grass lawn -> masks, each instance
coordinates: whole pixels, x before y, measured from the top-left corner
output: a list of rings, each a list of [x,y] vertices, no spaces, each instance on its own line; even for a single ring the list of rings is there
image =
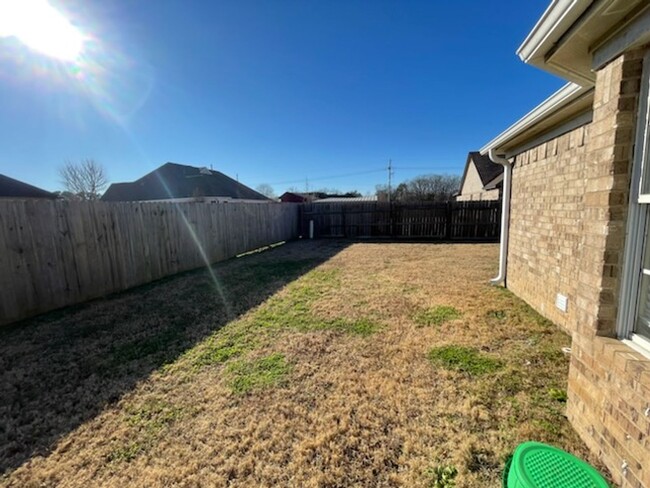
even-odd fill
[[[564,418],[568,361],[561,350],[571,339],[506,290],[486,284],[497,268],[497,245],[381,244],[301,241],[214,265],[215,282],[205,270],[187,273],[127,292],[0,329],[0,486],[42,486],[291,486],[295,487],[392,486],[427,487],[454,477],[457,487],[497,487],[505,458],[520,441],[531,440],[553,443],[599,466]]]

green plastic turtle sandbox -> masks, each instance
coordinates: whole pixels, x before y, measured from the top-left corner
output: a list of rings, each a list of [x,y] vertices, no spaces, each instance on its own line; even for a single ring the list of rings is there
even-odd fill
[[[609,488],[608,484],[598,471],[585,462],[562,450],[548,445],[536,442],[526,442],[519,445],[506,465],[503,474],[503,488]]]

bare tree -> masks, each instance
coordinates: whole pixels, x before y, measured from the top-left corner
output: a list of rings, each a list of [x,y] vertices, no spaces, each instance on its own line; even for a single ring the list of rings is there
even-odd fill
[[[77,196],[83,200],[97,200],[108,184],[108,179],[105,170],[102,165],[92,159],[85,159],[78,163],[68,161],[58,170],[63,184],[67,191]]]
[[[449,201],[458,190],[460,182],[460,177],[456,175],[432,175],[423,175],[401,183],[391,191],[391,201],[411,202],[428,201]],[[388,191],[386,185],[378,185],[376,188],[377,195],[380,200],[387,201],[388,197],[387,195]]]
[[[258,185],[255,189],[258,193],[260,193],[268,198],[273,199],[277,198],[277,197],[272,186],[266,183],[263,183]]]

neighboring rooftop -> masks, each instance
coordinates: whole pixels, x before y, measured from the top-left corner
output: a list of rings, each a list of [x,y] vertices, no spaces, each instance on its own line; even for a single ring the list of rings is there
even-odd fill
[[[468,162],[473,161],[475,167],[484,186],[486,185],[503,173],[503,166],[492,162],[487,155],[481,155],[481,153],[477,151],[473,151],[468,154],[465,172],[466,174]],[[464,173],[463,178],[464,180],[465,175]],[[462,180],[461,182],[461,189],[462,187]]]
[[[281,195],[279,199],[283,202],[296,203],[310,202],[315,199],[324,197],[327,194],[323,193],[317,193],[313,192],[309,193],[295,192],[286,192]]]
[[[379,198],[375,195],[371,196],[351,197],[330,197],[318,199],[312,203],[348,203],[352,202],[356,203],[373,202],[377,202]]]
[[[0,174],[0,198],[36,198],[55,199],[58,197],[55,194],[4,175]]]
[[[160,167],[137,180],[129,183],[115,183],[111,185],[102,197],[102,201],[144,201],[207,197],[217,197],[229,199],[250,200],[270,200],[263,195],[220,172],[206,168],[202,168],[168,162]]]

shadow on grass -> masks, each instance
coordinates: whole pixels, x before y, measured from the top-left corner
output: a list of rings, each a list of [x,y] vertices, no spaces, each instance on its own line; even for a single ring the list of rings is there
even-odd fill
[[[156,369],[173,361],[185,351],[232,320],[258,305],[284,286],[332,257],[350,243],[329,240],[293,242],[268,251],[233,259],[213,266],[217,284],[205,268],[170,277],[109,297],[56,311],[0,329],[0,474],[13,470],[35,455],[45,455],[60,438],[99,413],[108,405],[115,402]]]

